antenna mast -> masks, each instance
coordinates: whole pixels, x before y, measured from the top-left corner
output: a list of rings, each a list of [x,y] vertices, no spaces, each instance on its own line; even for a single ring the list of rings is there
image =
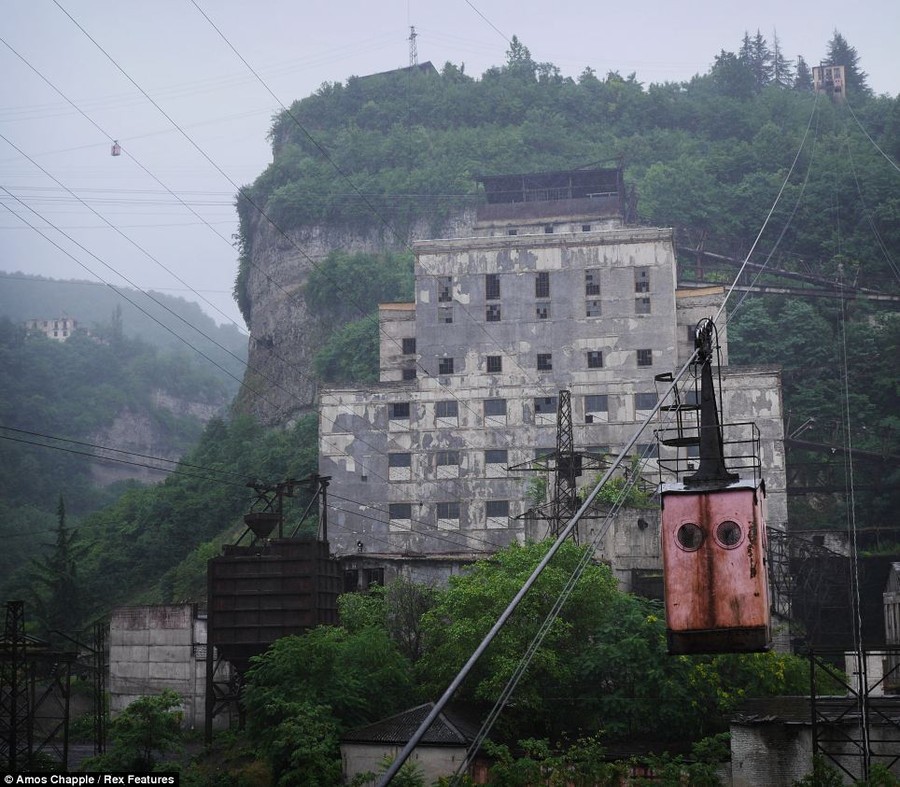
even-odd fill
[[[418,65],[418,58],[416,38],[418,34],[416,33],[415,26],[411,25],[410,27],[409,44],[409,66],[414,67]]]

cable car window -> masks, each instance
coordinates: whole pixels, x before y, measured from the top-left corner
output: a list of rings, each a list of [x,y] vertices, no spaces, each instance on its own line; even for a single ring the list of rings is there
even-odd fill
[[[742,541],[742,531],[740,526],[734,521],[727,520],[722,522],[716,527],[715,534],[716,541],[722,546],[730,549],[735,547]]]
[[[696,551],[701,546],[703,539],[703,532],[699,525],[689,522],[681,525],[676,532],[675,536],[678,546],[686,551]]]

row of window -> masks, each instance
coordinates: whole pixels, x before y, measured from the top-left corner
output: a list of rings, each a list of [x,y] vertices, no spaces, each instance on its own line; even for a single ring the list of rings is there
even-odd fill
[[[435,513],[437,519],[460,519],[461,505],[459,501],[447,501],[435,503]],[[508,518],[510,507],[508,500],[487,500],[485,504],[485,516],[489,518]],[[390,503],[389,508],[389,519],[394,520],[413,520],[413,503]],[[421,521],[421,514],[417,511],[415,519]]]
[[[438,357],[438,375],[451,375],[458,371],[453,357]],[[586,365],[588,369],[594,369],[603,368],[603,352],[598,350],[586,351]],[[636,350],[636,366],[641,367],[649,367],[653,365],[653,349],[648,348]],[[536,358],[536,370],[541,371],[553,371],[552,353],[537,353]],[[486,373],[502,373],[502,356],[486,356]],[[414,377],[405,379],[414,379]]]
[[[590,394],[583,397],[587,424],[587,415],[608,412],[608,394]],[[507,400],[502,398],[482,399],[483,415],[487,418],[505,417],[507,413]],[[442,400],[435,402],[435,418],[458,418],[459,410],[459,400]],[[558,403],[557,396],[533,398],[532,403],[535,414],[556,414]],[[634,406],[636,410],[651,410],[656,404],[659,396],[654,392],[634,393]],[[411,410],[410,402],[395,402],[388,405],[388,414],[390,420],[402,420],[410,418]]]
[[[602,351],[587,351],[587,368],[603,368]],[[402,354],[407,355],[416,355],[416,337],[407,337],[402,339]],[[652,349],[642,349],[638,351],[638,366],[652,366]],[[501,356],[488,356],[488,372],[502,372]],[[693,344],[696,336],[696,327],[690,324],[687,328],[687,341]],[[497,320],[499,320],[499,306],[497,306]],[[492,321],[490,315],[487,321]],[[547,306],[548,312],[549,316],[549,306]]]
[[[497,273],[484,274],[484,288],[486,305],[485,318],[487,322],[500,322],[502,318],[501,304],[495,302],[501,300],[501,275]],[[601,316],[602,310],[601,304],[600,269],[587,269],[585,273],[585,316],[590,317]],[[635,314],[652,314],[650,294],[650,268],[634,268]],[[551,318],[551,305],[547,301],[551,296],[551,286],[550,271],[542,271],[534,273],[534,297],[545,301],[535,304],[535,319],[546,320]],[[440,305],[453,303],[453,276],[442,276],[437,279],[438,303],[438,323],[453,323],[453,313],[452,306]]]

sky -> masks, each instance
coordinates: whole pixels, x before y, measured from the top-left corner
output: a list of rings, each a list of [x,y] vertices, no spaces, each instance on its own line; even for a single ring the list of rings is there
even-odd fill
[[[837,0],[813,2],[702,0],[647,0],[635,5],[566,0],[549,3],[532,0],[346,0],[256,0],[4,0],[0,44],[0,271],[97,281],[165,292],[199,302],[216,321],[244,324],[231,296],[236,269],[234,193],[254,180],[272,160],[267,134],[276,111],[328,83],[408,65],[410,25],[415,26],[418,62],[464,64],[466,73],[477,78],[489,67],[503,64],[511,37],[516,34],[537,61],[551,61],[567,76],[576,77],[588,66],[601,76],[613,69],[644,83],[683,81],[707,72],[719,50],[737,51],[745,32],[761,31],[771,45],[776,34],[786,57],[802,55],[810,66],[820,62],[836,29],[856,49],[874,92],[900,95],[900,4],[893,0],[867,0],[850,6]],[[112,140],[119,140],[121,155],[111,156]]]

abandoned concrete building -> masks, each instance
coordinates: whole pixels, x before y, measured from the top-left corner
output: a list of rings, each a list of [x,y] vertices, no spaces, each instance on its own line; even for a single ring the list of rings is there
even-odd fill
[[[380,306],[380,382],[361,388],[326,387],[320,394],[319,473],[332,477],[328,540],[348,571],[347,587],[387,581],[405,567],[429,560],[429,578],[438,580],[462,563],[538,533],[526,527],[531,473],[510,473],[507,468],[525,465],[556,447],[558,392],[569,390],[574,443],[578,450],[615,455],[626,445],[665,388],[654,377],[679,368],[690,355],[697,321],[715,315],[725,296],[723,288],[678,288],[673,231],[626,224],[627,201],[621,169],[601,169],[481,178],[486,198],[466,236],[415,242],[415,302]],[[780,377],[776,368],[728,368],[726,320],[719,318],[719,340],[722,347],[724,420],[757,423],[766,484],[769,525],[785,527],[786,509]],[[651,527],[630,529],[621,551],[636,555],[635,570],[646,570],[658,556],[658,519],[650,512]],[[634,451],[650,459],[644,473],[654,475],[655,438],[648,427]],[[628,564],[619,564],[621,583],[630,589]]]

